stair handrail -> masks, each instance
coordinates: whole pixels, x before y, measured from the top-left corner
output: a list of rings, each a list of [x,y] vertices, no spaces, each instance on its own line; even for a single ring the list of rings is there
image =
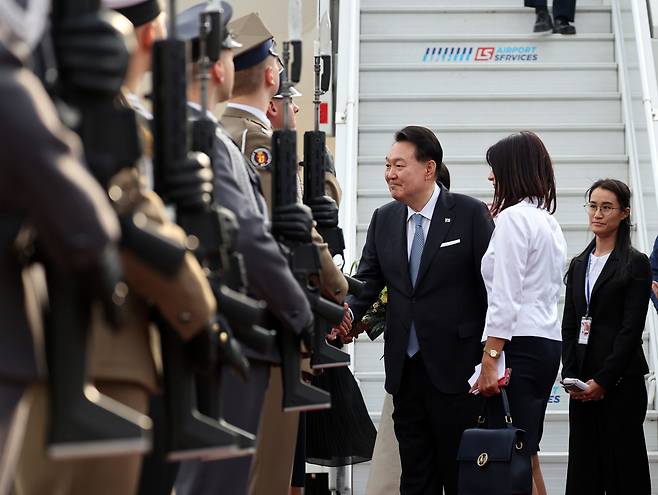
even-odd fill
[[[625,43],[621,11],[620,0],[611,0],[615,52],[619,70],[619,80],[622,98],[622,106],[626,130],[625,134],[630,166],[629,171],[631,186],[635,193],[633,197],[633,208],[638,239],[637,246],[646,253],[650,253],[653,244],[649,242],[645,213],[635,126],[633,119],[631,87],[629,83],[628,68],[625,55]],[[646,123],[655,199],[658,208],[658,131],[656,110],[658,102],[658,87],[651,46],[651,38],[648,13],[645,0],[630,0],[633,18],[633,26],[637,51],[638,66],[642,89],[642,100]],[[654,311],[648,311],[647,322],[649,334],[650,365],[649,384],[649,403],[658,409],[658,395],[656,391],[656,374],[658,370],[658,321]]]
[[[335,162],[336,172],[343,189],[342,203],[339,212],[339,222],[343,227],[345,242],[344,259],[348,268],[358,256],[356,237],[357,212],[358,146],[358,109],[359,87],[360,29],[360,0],[351,0],[339,4],[337,73],[336,82],[336,112],[335,116],[336,156]]]

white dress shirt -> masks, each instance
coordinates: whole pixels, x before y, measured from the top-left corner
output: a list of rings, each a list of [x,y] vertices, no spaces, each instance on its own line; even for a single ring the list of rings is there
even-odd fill
[[[416,228],[415,223],[411,218],[414,214],[418,213],[423,216],[421,225],[423,230],[425,240],[427,239],[432,217],[441,190],[435,183],[432,195],[424,207],[418,212],[417,212],[407,205],[407,247],[408,261],[411,254],[411,249]]]
[[[561,327],[558,312],[558,303],[563,284],[563,278],[566,262],[566,242],[558,222],[545,209],[537,207],[537,200],[526,199],[502,211],[496,218],[496,226],[487,250],[482,258],[481,271],[487,292],[488,306],[483,341],[489,336],[510,340],[517,336],[534,336],[561,341]]]

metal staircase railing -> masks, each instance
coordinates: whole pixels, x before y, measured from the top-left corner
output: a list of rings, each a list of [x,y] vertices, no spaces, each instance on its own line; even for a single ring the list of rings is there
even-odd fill
[[[621,9],[623,0],[611,0],[613,27],[616,57],[618,68],[623,115],[626,128],[626,140],[631,188],[635,193],[633,199],[633,214],[635,218],[637,240],[636,245],[646,253],[650,253],[653,245],[648,236],[646,217],[644,209],[644,197],[640,172],[640,161],[635,123],[632,106],[632,96],[626,47],[628,35],[624,30]],[[658,89],[651,45],[651,39],[647,6],[644,0],[629,0],[632,11],[633,27],[633,35],[637,52],[639,76],[641,81],[643,110],[647,129],[648,143],[656,203],[658,208],[658,131],[656,111],[658,107]],[[658,370],[658,343],[657,339],[658,323],[655,311],[650,310],[647,319],[647,325],[649,333],[649,358],[650,372],[647,378],[650,407],[658,408],[658,395],[656,391],[656,374]]]

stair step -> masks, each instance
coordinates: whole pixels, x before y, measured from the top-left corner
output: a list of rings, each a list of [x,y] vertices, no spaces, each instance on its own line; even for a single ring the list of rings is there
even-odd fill
[[[575,235],[568,244],[568,254],[575,254],[584,248],[583,242],[588,242],[591,238],[587,233],[587,219],[586,212],[583,206],[586,200],[584,194],[586,189],[580,189],[568,193],[559,192],[555,217],[562,224],[582,225],[582,236]],[[366,224],[370,221],[373,210],[391,201],[389,193],[385,191],[377,191],[370,194],[364,194],[358,193],[357,222],[361,224]],[[493,195],[492,190],[473,189],[462,191],[487,203],[491,202]],[[651,193],[652,189],[647,188],[649,192],[643,196],[645,212],[655,211],[655,196]],[[652,221],[655,217],[649,216],[647,220]]]
[[[396,7],[385,6],[362,7],[361,12],[361,34],[367,35],[390,34],[394,35],[407,33],[412,25],[415,33],[431,35],[438,33],[442,35],[462,35],[470,33],[505,34],[518,34],[533,35],[532,30],[535,20],[535,10],[522,7],[500,6],[437,6],[431,7],[400,6]],[[579,33],[611,33],[611,7],[598,5],[578,8],[576,14],[576,26]],[[390,22],[393,17],[395,22]]]
[[[398,94],[380,95],[361,95],[359,105],[360,125],[377,124],[397,124],[400,120],[400,115],[413,115],[416,120],[430,121],[440,124],[506,124],[515,125],[530,115],[534,116],[536,124],[560,122],[564,124],[577,123],[621,122],[621,98],[618,92],[600,93],[589,92],[576,94],[520,94],[502,95],[498,93],[487,93],[475,95]]]
[[[488,93],[509,94],[534,92],[539,93],[573,93],[574,89],[591,92],[618,92],[617,63],[563,63],[571,61],[564,57],[561,63],[510,63],[469,65],[465,64],[442,65],[438,64],[424,64],[416,58],[413,62],[409,59],[393,62],[389,59],[377,64],[362,57],[360,68],[360,92],[369,96],[389,93],[397,87],[411,94],[426,94],[444,90],[453,92],[457,89],[462,93],[471,94]]]
[[[524,62],[530,65],[543,62],[615,62],[613,38],[612,34],[578,34],[573,36],[551,35],[491,35],[451,36],[435,35],[415,35],[361,35],[360,52],[361,63],[395,63],[424,62],[435,65],[445,64],[464,65],[503,64],[513,62]],[[441,56],[436,56],[441,48]],[[457,52],[464,56],[456,56]]]
[[[545,418],[543,434],[540,447],[542,452],[546,454],[550,462],[556,462],[565,455],[568,448],[569,420],[568,410],[562,411],[547,411]],[[658,431],[655,410],[648,410],[644,428],[648,451],[658,452]],[[381,412],[371,412],[370,416],[377,429],[381,418]]]
[[[450,156],[467,155],[476,155],[485,156],[486,149],[504,137],[524,129],[532,130],[540,136],[551,154],[599,154],[606,153],[619,154],[625,151],[624,126],[618,123],[602,124],[567,124],[541,125],[519,122],[515,125],[435,125],[427,121],[414,120],[415,124],[428,126],[434,130],[442,144],[446,160],[450,161]],[[380,125],[365,125],[359,127],[359,155],[384,155],[390,147],[394,133],[402,126]]]
[[[587,156],[579,156],[573,157],[553,155],[552,159],[555,170],[557,187],[559,191],[566,187],[580,187],[583,191],[597,179],[604,177],[614,177],[624,181],[628,181],[628,159],[625,155]],[[456,190],[463,190],[481,182],[488,176],[490,169],[483,156],[475,157],[465,157],[461,156],[451,157],[447,156],[444,160],[450,171],[452,187]],[[384,187],[384,160],[382,156],[375,157],[358,157],[358,184],[360,188]],[[651,177],[647,176],[646,180],[651,181]]]

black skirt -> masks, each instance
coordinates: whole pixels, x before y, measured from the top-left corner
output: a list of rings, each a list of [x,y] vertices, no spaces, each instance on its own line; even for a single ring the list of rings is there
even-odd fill
[[[532,455],[539,451],[539,444],[542,438],[545,413],[551,391],[556,379],[559,367],[561,352],[561,342],[540,337],[515,337],[504,346],[506,366],[511,369],[511,376],[507,391],[514,426],[526,430],[525,454]],[[487,417],[491,420],[490,424],[495,427],[502,427],[504,423],[501,397],[496,397],[489,402]]]
[[[306,452],[306,459],[309,463],[332,467],[354,464],[369,461],[372,457],[376,435],[376,430],[370,418],[359,387],[348,367],[328,368],[319,375],[313,377],[312,384],[331,393],[332,408],[325,410],[308,412],[306,416],[307,435]]]

